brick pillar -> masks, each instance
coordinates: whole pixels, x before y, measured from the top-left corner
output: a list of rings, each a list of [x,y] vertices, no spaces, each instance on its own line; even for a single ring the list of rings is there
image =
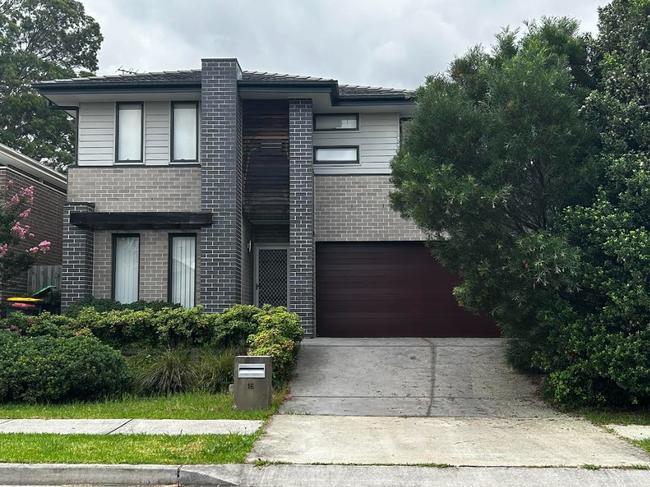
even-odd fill
[[[241,103],[238,95],[237,82],[241,77],[241,70],[236,59],[203,59],[202,64],[201,112],[200,133],[201,184],[201,210],[213,213],[213,224],[203,229],[200,236],[200,287],[201,303],[208,312],[219,312],[241,300],[242,176],[241,131]]]
[[[92,230],[78,227],[70,223],[70,213],[94,212],[94,203],[65,203],[64,208],[63,235],[62,244],[62,264],[60,289],[62,310],[66,310],[70,305],[92,295],[93,281],[93,265],[94,235]]]
[[[312,125],[313,121],[312,101],[308,99],[289,100],[289,257],[289,309],[299,314],[306,335],[315,335],[314,292],[315,251],[314,242],[314,191]]]

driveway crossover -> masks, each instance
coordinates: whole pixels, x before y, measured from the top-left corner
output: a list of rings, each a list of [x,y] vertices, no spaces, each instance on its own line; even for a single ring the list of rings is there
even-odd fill
[[[554,417],[558,414],[542,402],[536,395],[536,388],[528,378],[512,370],[505,361],[503,339],[392,338],[388,339],[338,339],[318,338],[305,341],[301,350],[295,376],[291,386],[291,397],[282,407],[281,413],[300,414],[369,416],[496,417]]]
[[[256,444],[248,459],[297,464],[349,464],[370,465],[441,464],[459,466],[521,467],[571,466],[596,465],[606,467],[650,466],[650,457],[640,449],[589,422],[556,412],[538,398],[537,387],[530,378],[516,372],[506,363],[503,339],[336,339],[318,338],[305,341],[302,346],[289,398],[269,424],[264,435]]]

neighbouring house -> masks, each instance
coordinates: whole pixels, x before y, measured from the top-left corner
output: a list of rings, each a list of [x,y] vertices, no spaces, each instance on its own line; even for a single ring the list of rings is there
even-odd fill
[[[58,287],[62,260],[63,208],[66,201],[66,176],[3,144],[0,144],[0,186],[4,192],[8,182],[12,180],[14,191],[30,186],[34,186],[34,201],[30,216],[24,220],[39,241],[46,240],[51,241],[51,248],[49,252],[39,257],[36,265],[26,272],[16,276],[0,287],[0,300],[4,301],[5,297],[29,294],[47,285]],[[31,245],[23,244],[25,250]]]
[[[460,310],[451,293],[455,279],[434,262],[423,243],[425,235],[389,207],[391,160],[399,146],[401,133],[415,106],[412,91],[342,85],[332,79],[243,71],[236,59],[203,59],[201,69],[47,81],[34,85],[45,98],[78,117],[77,163],[68,172],[68,198],[65,206],[62,283],[63,307],[90,295],[125,302],[140,300],[167,300],[187,306],[200,305],[212,313],[237,303],[285,305],[300,314],[307,335],[336,336],[494,336],[494,324]]]

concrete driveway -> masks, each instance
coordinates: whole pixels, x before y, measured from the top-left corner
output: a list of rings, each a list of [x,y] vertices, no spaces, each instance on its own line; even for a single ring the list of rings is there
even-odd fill
[[[284,404],[281,412],[291,414],[372,416],[495,417],[553,417],[558,415],[537,397],[536,388],[530,379],[512,370],[505,361],[503,339],[451,339],[435,338],[345,339],[316,338],[304,341],[301,349],[289,400]]]
[[[253,449],[247,460],[302,464],[383,464],[387,465],[440,464],[459,466],[519,467],[524,466],[571,466],[596,465],[606,467],[650,466],[650,458],[645,452],[610,433],[583,420],[558,413],[538,399],[536,386],[529,378],[512,370],[505,361],[503,340],[497,339],[318,339],[305,340],[301,349],[295,377],[291,384],[291,394]]]

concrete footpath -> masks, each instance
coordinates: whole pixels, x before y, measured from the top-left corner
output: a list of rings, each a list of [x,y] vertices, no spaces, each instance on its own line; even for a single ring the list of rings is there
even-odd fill
[[[357,464],[362,465],[445,464],[457,466],[516,467],[579,467],[585,465],[594,465],[602,467],[621,467],[642,466],[650,468],[650,457],[641,449],[590,423],[571,418],[562,419],[484,418],[414,418],[278,415],[273,417],[263,437],[258,440],[248,458],[249,462],[259,461],[304,464]]]
[[[650,471],[645,470],[556,468],[460,467],[441,468],[408,466],[287,465],[271,465],[265,466],[243,465],[198,466],[164,465],[44,465],[0,464],[0,485],[151,485],[273,487],[399,487],[404,486],[415,487],[435,485],[439,487],[519,487],[523,486],[530,487],[647,487],[650,483]]]
[[[240,434],[254,434],[262,425],[263,421],[247,420],[180,420],[122,419],[0,419],[0,433],[84,434],[94,435],[139,434],[185,435]]]

